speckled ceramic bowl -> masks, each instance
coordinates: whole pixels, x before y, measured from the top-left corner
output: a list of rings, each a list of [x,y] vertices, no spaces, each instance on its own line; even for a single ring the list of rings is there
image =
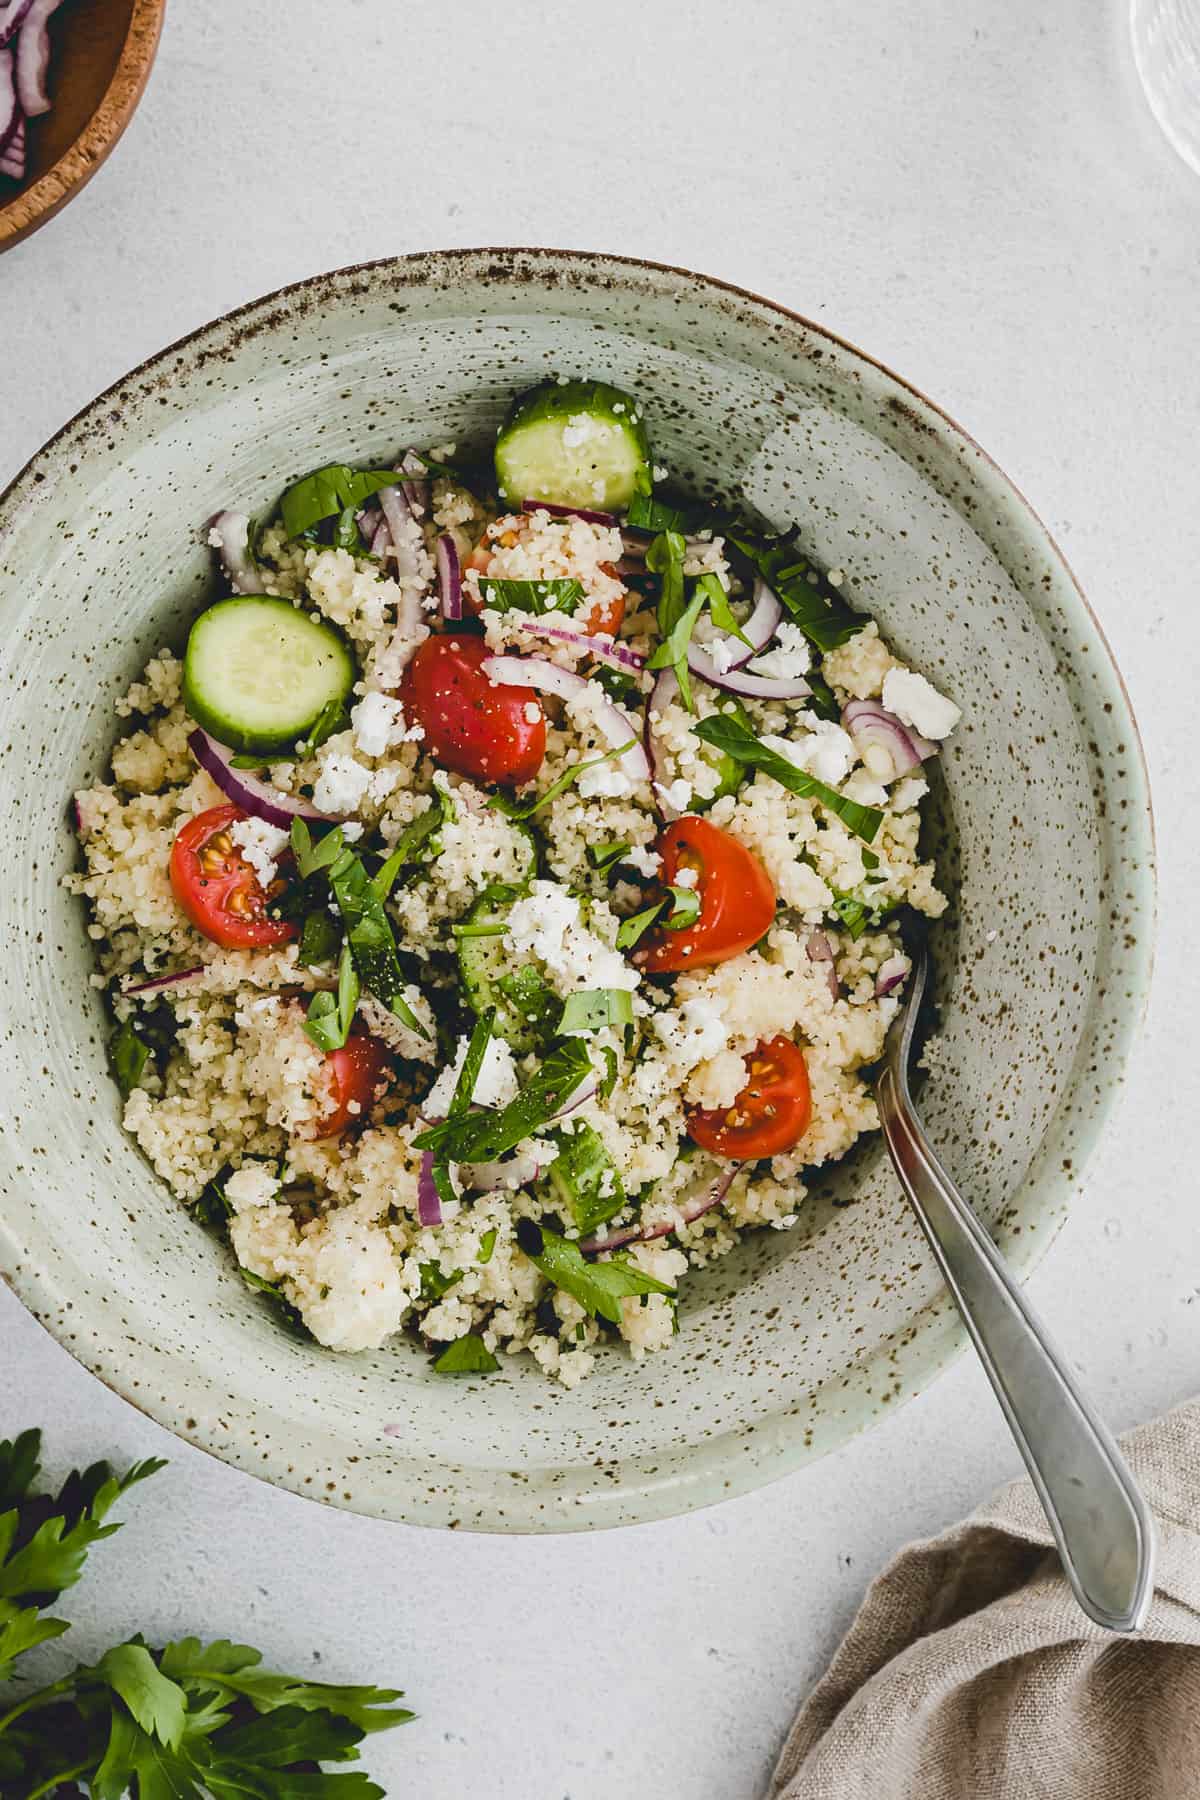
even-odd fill
[[[785,310],[715,281],[648,264],[574,253],[486,250],[421,255],[321,277],[252,304],[161,354],[94,402],[34,459],[0,504],[4,976],[0,1000],[5,1075],[0,1269],[29,1307],[89,1369],[166,1426],[244,1469],[335,1504],[407,1521],[502,1530],[582,1529],[662,1516],[754,1487],[821,1454],[925,1386],[961,1344],[955,1316],[876,1141],[825,1180],[790,1233],[762,1232],[687,1286],[675,1346],[641,1364],[614,1350],[573,1394],[552,1387],[522,1358],[486,1381],[447,1383],[413,1345],[343,1359],[280,1334],[220,1248],[162,1188],[120,1128],[82,909],[59,885],[76,858],[66,797],[102,771],[114,736],[113,701],[159,644],[179,643],[213,579],[198,524],[222,504],[254,511],[313,463],[488,433],[512,391],[556,371],[602,375],[639,392],[661,462],[699,489],[747,498],[773,521],[799,520],[816,555],[849,571],[851,589],[902,653],[963,705],[965,718],[945,758],[939,856],[956,904],[937,935],[943,1048],[923,1099],[932,1138],[1020,1271],[1029,1268],[1055,1231],[1112,1101],[1149,977],[1153,891],[1151,818],[1134,723],[1102,635],[1045,528],[989,458],[937,408],[861,353]]]

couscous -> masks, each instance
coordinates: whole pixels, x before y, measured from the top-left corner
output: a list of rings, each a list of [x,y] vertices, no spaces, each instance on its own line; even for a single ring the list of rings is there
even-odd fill
[[[805,1171],[839,1157],[878,1121],[863,1071],[878,1058],[908,970],[895,920],[901,906],[936,916],[946,904],[917,848],[925,764],[956,724],[958,708],[891,653],[873,621],[847,604],[839,571],[819,572],[795,542],[663,497],[636,399],[601,383],[550,382],[514,403],[486,475],[458,467],[453,444],[368,472],[326,467],[292,484],[265,528],[227,512],[212,523],[228,594],[199,616],[181,660],[164,648],[123,700],[110,781],[75,796],[90,928],[117,1020],[112,1052],[127,1128],[175,1196],[221,1227],[245,1275],[331,1350],[368,1351],[405,1329],[420,1334],[440,1371],[485,1374],[520,1351],[568,1387],[588,1374],[605,1339],[622,1339],[637,1358],[671,1343],[681,1281],[755,1227],[790,1228],[803,1204]]]

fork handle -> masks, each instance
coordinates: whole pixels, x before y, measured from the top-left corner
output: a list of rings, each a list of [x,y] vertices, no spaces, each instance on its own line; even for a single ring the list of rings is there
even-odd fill
[[[876,1086],[881,1122],[898,1177],[916,1213],[986,1371],[1044,1507],[1071,1587],[1087,1615],[1113,1632],[1134,1632],[1143,1625],[1153,1592],[1154,1531],[1149,1511],[1114,1441],[1079,1390],[1037,1316],[1012,1277],[990,1237],[933,1152],[911,1106],[902,1104],[892,1067],[885,1067]]]

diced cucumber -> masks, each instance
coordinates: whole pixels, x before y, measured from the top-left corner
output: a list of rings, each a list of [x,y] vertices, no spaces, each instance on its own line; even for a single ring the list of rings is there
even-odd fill
[[[532,963],[514,965],[505,947],[504,928],[509,910],[519,894],[516,888],[498,885],[485,889],[456,929],[460,974],[465,997],[476,1014],[495,1005],[494,1031],[521,1055],[537,1047],[561,1010],[561,1003]]]
[[[495,444],[495,465],[500,496],[513,506],[529,498],[577,508],[622,511],[636,494],[649,494],[652,486],[649,444],[635,399],[606,383],[574,381],[559,384],[552,380],[517,398]]]
[[[558,1154],[548,1168],[543,1190],[556,1206],[568,1212],[581,1235],[587,1236],[616,1215],[626,1205],[626,1192],[615,1164],[596,1130],[585,1122],[579,1122],[571,1132],[561,1130],[554,1133]]]
[[[244,753],[265,754],[290,750],[329,705],[341,706],[350,696],[356,670],[350,651],[334,627],[297,609],[287,600],[263,596],[242,596],[218,602],[201,614],[191,629],[184,660],[183,697],[188,713],[217,740]]]

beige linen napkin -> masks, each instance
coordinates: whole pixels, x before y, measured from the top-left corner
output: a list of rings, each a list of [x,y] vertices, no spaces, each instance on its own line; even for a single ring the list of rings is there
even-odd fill
[[[1186,1800],[1200,1795],[1200,1401],[1193,1401],[1122,1440],[1128,1460],[1154,1510],[1159,1538],[1155,1597],[1145,1630],[1134,1639],[1114,1636],[1084,1618],[1068,1589],[1031,1483],[1015,1482],[969,1520],[936,1539],[907,1547],[875,1582],[832,1664],[797,1716],[770,1789],[774,1800]]]

